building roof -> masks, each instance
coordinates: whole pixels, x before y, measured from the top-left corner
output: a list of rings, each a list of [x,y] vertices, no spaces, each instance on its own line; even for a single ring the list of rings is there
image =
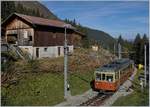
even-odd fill
[[[67,24],[66,23],[62,21],[49,19],[38,17],[26,15],[17,13],[14,13],[10,15],[2,24],[6,22],[9,18],[13,16],[17,16],[23,19],[32,24],[41,25],[49,26],[60,27],[65,27],[63,26]],[[70,29],[71,27],[73,30],[74,27],[70,25]]]
[[[33,25],[38,25],[49,26],[53,27],[64,28],[65,25],[69,25],[68,29],[71,29],[75,31],[75,32],[80,34],[81,35],[85,35],[83,34],[82,33],[77,31],[76,28],[71,25],[59,20],[55,20],[49,19],[38,17],[26,15],[22,14],[14,13],[10,15],[2,24],[2,25],[6,23],[7,23],[7,22],[11,17],[16,16],[17,16],[22,19]]]
[[[39,17],[32,16],[26,15],[15,13],[15,14],[28,21],[33,24],[41,25],[52,26],[56,27],[60,27],[64,28],[64,25],[66,25],[66,23],[62,21],[57,20],[47,19]],[[70,27],[68,28],[75,29],[74,27],[70,25]]]

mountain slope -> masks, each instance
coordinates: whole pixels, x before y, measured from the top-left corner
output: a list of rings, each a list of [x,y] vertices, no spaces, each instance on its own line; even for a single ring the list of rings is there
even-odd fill
[[[103,46],[101,47],[113,49],[113,46],[116,41],[114,38],[107,33],[102,31],[89,28],[86,27],[87,35],[89,39],[93,39],[99,42],[101,42],[99,43]]]
[[[20,4],[24,6],[22,7],[28,8],[26,9],[39,10],[40,14],[41,14],[46,18],[54,19],[58,19],[57,16],[53,14],[50,10],[45,7],[44,5],[37,1],[15,1],[15,4],[16,6]]]

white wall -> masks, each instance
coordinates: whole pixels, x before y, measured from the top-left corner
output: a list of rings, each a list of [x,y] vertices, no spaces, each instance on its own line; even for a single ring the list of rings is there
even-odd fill
[[[34,58],[36,58],[36,48],[39,48],[39,58],[50,57],[57,57],[65,55],[64,54],[64,46],[53,46],[43,47],[39,47],[25,46],[19,46],[19,47],[27,50],[33,57]],[[73,45],[67,47],[69,47],[69,52],[71,52],[72,54],[73,50]],[[58,47],[60,47],[60,55],[58,55]],[[44,48],[47,48],[47,51],[44,50]]]
[[[28,51],[31,55],[32,57],[33,55],[33,46],[18,46],[22,49]]]

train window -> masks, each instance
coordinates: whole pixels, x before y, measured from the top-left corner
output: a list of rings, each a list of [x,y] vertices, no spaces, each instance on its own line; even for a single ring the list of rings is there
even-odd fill
[[[105,74],[102,74],[102,80],[105,80]]]
[[[116,79],[120,78],[118,77],[119,75],[117,71],[115,74],[115,79]]]
[[[96,75],[96,80],[101,80],[101,75],[102,74],[98,73]]]
[[[112,82],[113,80],[113,75],[107,75],[106,78],[107,81]]]

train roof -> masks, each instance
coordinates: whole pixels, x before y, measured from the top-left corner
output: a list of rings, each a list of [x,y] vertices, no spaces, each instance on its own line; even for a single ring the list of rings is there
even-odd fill
[[[104,72],[114,71],[114,72],[122,68],[128,66],[132,61],[133,63],[133,61],[127,58],[121,58],[123,59],[119,59],[115,60],[112,62],[108,64],[104,65],[103,66],[98,68],[99,69],[95,69],[97,70],[95,71]]]

